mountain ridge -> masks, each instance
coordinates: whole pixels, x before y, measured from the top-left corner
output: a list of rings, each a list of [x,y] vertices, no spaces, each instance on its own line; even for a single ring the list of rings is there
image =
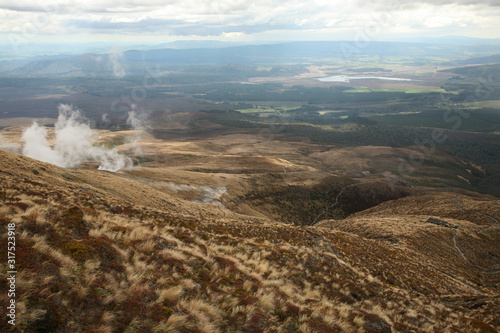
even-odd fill
[[[303,41],[301,42],[288,42],[252,45],[233,45],[225,47],[205,47],[202,43],[200,47],[188,48],[139,49],[103,54],[83,54],[64,57],[60,56],[52,56],[45,59],[32,61],[27,64],[18,61],[17,68],[12,69],[7,60],[1,74],[7,76],[68,76],[72,77],[85,76],[105,76],[144,75],[148,72],[146,68],[137,67],[139,63],[150,64],[159,64],[172,66],[187,65],[203,65],[224,66],[234,63],[256,66],[261,65],[311,63],[326,59],[336,59],[354,60],[360,57],[372,56],[385,57],[403,57],[408,56],[435,57],[448,56],[470,58],[472,54],[487,54],[498,53],[498,44],[466,45],[410,42],[404,42],[396,41],[392,42],[372,41],[360,48],[356,41]]]

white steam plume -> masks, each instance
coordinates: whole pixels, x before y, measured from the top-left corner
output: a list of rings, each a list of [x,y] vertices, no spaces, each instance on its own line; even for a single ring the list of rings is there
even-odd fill
[[[120,78],[126,75],[126,73],[125,69],[122,64],[121,59],[123,55],[123,53],[118,51],[116,48],[112,48],[111,52],[113,53],[109,54],[108,58],[111,63],[114,75]]]
[[[25,145],[22,151],[23,155],[39,160],[57,165],[63,167],[67,167],[67,166],[62,157],[57,151],[52,148],[47,140],[47,130],[43,127],[34,122],[31,127],[30,127],[24,131],[21,140],[25,142]]]
[[[131,159],[113,149],[112,150],[101,147],[94,146],[93,143],[98,136],[89,126],[86,119],[73,106],[61,104],[58,108],[59,116],[55,125],[55,145],[52,147],[47,140],[47,130],[35,123],[23,132],[22,139],[25,143],[23,150],[23,155],[63,167],[78,167],[82,162],[89,161],[95,161],[100,162],[99,170],[103,170],[115,172],[121,169],[127,169],[131,167],[132,163]]]
[[[144,132],[148,130],[150,126],[146,118],[145,114],[139,114],[135,105],[132,105],[131,109],[128,113],[128,117],[126,123],[128,125],[135,131],[136,131],[133,135],[128,138],[129,143],[131,143],[133,147],[132,151],[134,155],[142,155],[142,149],[139,143],[143,136]]]
[[[109,123],[110,122],[109,115],[106,113],[102,115],[101,121],[105,123]]]
[[[6,141],[3,135],[1,133],[0,136],[0,149],[16,153],[20,153],[21,151],[21,145],[17,143],[11,142]]]
[[[126,123],[134,129],[134,130],[143,131],[147,130],[149,128],[149,124],[144,114],[139,114],[137,111],[137,107],[134,105],[132,105],[132,110],[128,112],[128,117]]]

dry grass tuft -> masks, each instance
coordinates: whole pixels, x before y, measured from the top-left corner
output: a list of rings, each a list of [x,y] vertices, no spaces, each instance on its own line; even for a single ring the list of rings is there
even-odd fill
[[[162,289],[158,294],[158,301],[161,302],[165,302],[165,301],[169,302],[178,300],[183,294],[185,289],[181,286],[175,286],[167,289]]]
[[[6,206],[1,206],[0,209],[0,219],[2,219],[2,220],[7,218],[11,210],[10,207]]]

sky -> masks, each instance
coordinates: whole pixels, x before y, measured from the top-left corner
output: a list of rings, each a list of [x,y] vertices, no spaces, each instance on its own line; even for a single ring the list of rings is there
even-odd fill
[[[486,38],[500,38],[500,0],[485,0],[478,2],[471,0],[450,1],[446,0],[340,0],[312,0],[308,1],[290,0],[220,0],[216,1],[194,0],[134,0],[130,1],[116,0],[88,0],[84,1],[68,0],[0,0],[0,41],[7,42],[14,46],[29,43],[63,42],[150,43],[159,43],[177,40],[215,40],[241,42],[259,42],[303,40],[394,40],[412,37],[435,37],[453,35]]]

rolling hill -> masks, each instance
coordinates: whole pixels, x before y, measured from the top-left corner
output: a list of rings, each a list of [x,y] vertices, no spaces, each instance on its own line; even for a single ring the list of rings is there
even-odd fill
[[[1,331],[26,332],[361,332],[495,332],[500,328],[500,300],[499,201],[491,196],[441,191],[410,193],[399,199],[387,201],[338,220],[324,220],[312,226],[301,226],[276,221],[264,213],[251,215],[232,211],[220,205],[201,203],[181,195],[179,190],[166,190],[147,181],[146,176],[156,174],[153,168],[145,168],[119,173],[102,172],[89,167],[65,169],[0,150],[0,219],[3,226],[16,223],[16,327],[0,322]],[[339,177],[336,197],[345,196],[357,200]],[[1,284],[2,307],[7,304],[7,285]],[[7,228],[2,228],[2,244],[6,244]],[[8,271],[4,260],[1,271]]]

